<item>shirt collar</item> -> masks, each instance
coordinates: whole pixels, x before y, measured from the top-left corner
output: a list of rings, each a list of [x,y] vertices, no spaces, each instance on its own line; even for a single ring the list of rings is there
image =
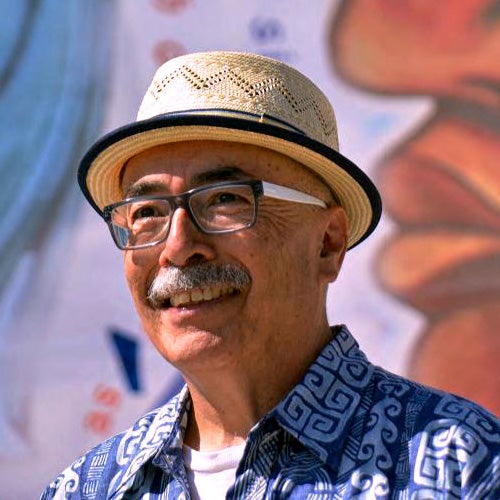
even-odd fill
[[[337,467],[349,425],[361,400],[364,390],[370,382],[374,368],[368,361],[345,325],[333,329],[334,336],[308,370],[300,383],[296,385],[284,399],[271,413],[282,427],[318,456],[324,462]]]
[[[126,453],[120,453],[120,455],[128,455],[123,457],[124,465],[121,471],[113,480],[107,495],[124,493],[131,487],[139,470],[151,459],[154,464],[164,468],[173,468],[177,460],[182,460],[182,442],[186,427],[191,401],[187,387],[185,385],[180,393],[166,404],[138,421],[130,430],[125,433],[121,440],[119,448],[127,447]]]
[[[295,386],[275,409],[270,412],[251,432],[257,432],[273,417],[287,431],[305,446],[313,451],[322,461],[332,466],[338,465],[338,458],[341,453],[349,424],[361,400],[364,390],[370,382],[374,367],[369,363],[356,342],[346,327],[342,326],[333,328],[334,336],[308,370],[300,383]],[[136,474],[149,460],[166,470],[174,471],[184,469],[178,465],[182,462],[182,445],[191,403],[188,389],[185,385],[181,392],[168,403],[156,411],[156,415],[145,424],[146,416],[124,435],[122,442],[126,444],[131,439],[138,443],[138,447],[128,463],[114,480],[109,493],[122,493],[132,486]]]

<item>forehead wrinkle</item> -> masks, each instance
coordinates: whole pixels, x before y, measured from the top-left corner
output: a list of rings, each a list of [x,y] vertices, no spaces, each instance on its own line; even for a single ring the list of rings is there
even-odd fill
[[[193,176],[190,183],[193,186],[233,180],[238,180],[249,177],[241,169],[231,166],[224,166],[199,173]],[[140,179],[128,186],[124,193],[125,198],[137,197],[166,191],[166,187],[164,184],[158,181],[149,181]]]
[[[214,182],[218,182],[236,180],[249,177],[240,168],[233,166],[220,166],[220,167],[202,172],[198,174],[194,175],[191,181],[193,185],[201,185]]]

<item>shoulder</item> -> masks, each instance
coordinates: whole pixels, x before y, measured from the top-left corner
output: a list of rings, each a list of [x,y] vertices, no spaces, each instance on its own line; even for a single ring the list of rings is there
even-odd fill
[[[110,486],[116,485],[130,469],[137,471],[163,444],[167,439],[175,433],[175,429],[180,425],[181,411],[186,394],[184,390],[165,405],[146,414],[139,419],[128,429],[99,444],[76,460],[59,474],[56,478],[44,491],[41,496],[42,500],[57,498],[99,498],[106,497]]]
[[[437,425],[436,422],[446,425],[456,425],[465,426],[483,435],[488,440],[495,443],[500,443],[500,420],[486,409],[475,403],[462,397],[420,384],[409,379],[396,375],[376,366],[373,374],[372,383],[372,392],[368,395],[374,406],[380,401],[397,406],[393,412],[404,414],[411,424],[416,432]]]
[[[455,492],[466,491],[474,498],[483,498],[482,493],[500,490],[500,420],[478,404],[458,396],[425,386],[376,367],[373,378],[372,405],[372,420],[378,419],[389,430],[393,424],[399,435],[400,451],[413,464],[411,469],[412,483],[427,488],[431,492],[438,487]]]

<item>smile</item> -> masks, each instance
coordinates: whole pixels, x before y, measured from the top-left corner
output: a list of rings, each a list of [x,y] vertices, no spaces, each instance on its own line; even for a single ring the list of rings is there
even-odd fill
[[[234,293],[235,289],[233,286],[227,285],[214,285],[203,288],[198,288],[188,291],[184,291],[174,294],[170,298],[170,305],[173,307],[181,307],[196,304],[213,300],[220,298],[222,296],[230,295]]]

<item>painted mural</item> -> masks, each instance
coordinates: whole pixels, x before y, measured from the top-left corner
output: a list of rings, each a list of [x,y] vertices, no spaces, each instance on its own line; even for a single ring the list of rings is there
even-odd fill
[[[134,119],[136,110],[155,68],[164,61],[187,52],[220,49],[257,52],[290,63],[317,82],[335,105],[342,152],[361,166],[379,185],[386,205],[381,228],[361,246],[349,252],[341,276],[328,293],[330,321],[347,323],[373,361],[394,371],[475,399],[500,415],[500,371],[495,364],[499,356],[500,290],[500,64],[500,2],[491,0],[466,0],[449,5],[429,0],[249,0],[91,0],[68,2],[57,0],[22,0],[4,3],[0,24],[0,259],[0,498],[35,499],[44,485],[79,454],[110,435],[124,429],[139,416],[168,399],[183,384],[179,375],[160,358],[144,337],[122,277],[121,254],[114,248],[107,229],[77,191],[75,173],[80,155],[99,135]]]
[[[399,96],[426,95],[433,99],[433,111],[412,133],[386,152],[376,168],[378,184],[383,193],[386,213],[395,221],[397,229],[381,246],[375,263],[377,277],[382,288],[424,314],[427,320],[411,356],[408,373],[416,380],[454,392],[475,400],[500,415],[500,334],[500,232],[500,65],[496,61],[500,60],[500,2],[488,0],[466,0],[453,4],[414,1],[400,2],[389,0],[348,0],[343,2],[330,30],[331,55],[338,71],[347,82],[368,92]]]

